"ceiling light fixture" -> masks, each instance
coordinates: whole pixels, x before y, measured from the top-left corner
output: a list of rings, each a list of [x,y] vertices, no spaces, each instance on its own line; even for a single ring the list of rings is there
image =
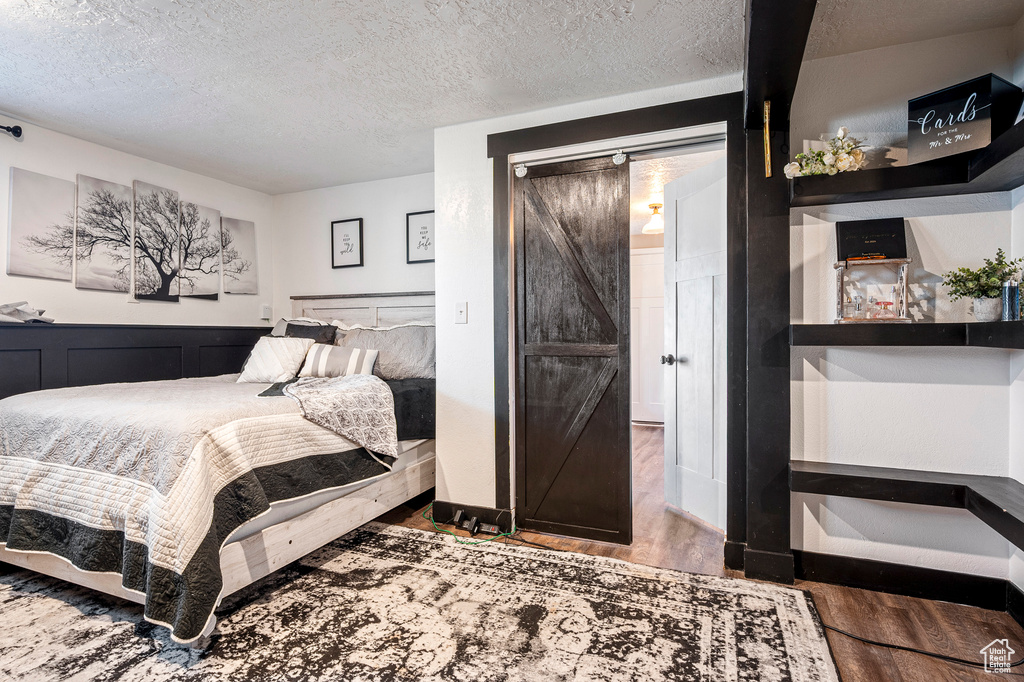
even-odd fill
[[[660,234],[664,233],[664,220],[662,215],[659,211],[663,206],[663,204],[657,203],[653,203],[648,205],[652,212],[652,218],[642,229],[642,234]]]
[[[15,138],[20,138],[22,135],[22,129],[19,125],[10,126],[6,126],[0,125],[0,129],[11,134]]]

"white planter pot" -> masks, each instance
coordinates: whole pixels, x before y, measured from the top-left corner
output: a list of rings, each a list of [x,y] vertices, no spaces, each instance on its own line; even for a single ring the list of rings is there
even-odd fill
[[[978,322],[990,322],[1000,320],[1002,315],[1002,298],[980,298],[978,299],[973,299],[972,308],[973,315]]]

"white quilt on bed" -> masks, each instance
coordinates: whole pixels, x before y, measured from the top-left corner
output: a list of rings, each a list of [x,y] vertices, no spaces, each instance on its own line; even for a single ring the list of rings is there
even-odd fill
[[[216,496],[229,483],[262,467],[287,463],[284,476],[303,471],[311,478],[305,458],[357,450],[361,445],[303,418],[298,405],[289,397],[258,397],[267,384],[235,384],[236,374],[219,377],[70,388],[23,394],[0,401],[0,510],[39,512],[103,531],[122,531],[128,541],[145,545],[148,562],[182,576],[202,544],[207,555]],[[352,475],[376,475],[389,464],[362,460],[351,463]],[[378,467],[376,472],[366,474],[367,467]]]
[[[6,399],[0,406],[0,502],[52,513],[98,528],[124,531],[129,539],[149,546],[151,561],[181,573],[207,531],[215,492],[246,470],[310,455],[349,450],[359,445],[304,419],[296,402],[285,397],[257,397],[267,384],[235,384],[236,374],[219,377],[82,387],[23,394]]]

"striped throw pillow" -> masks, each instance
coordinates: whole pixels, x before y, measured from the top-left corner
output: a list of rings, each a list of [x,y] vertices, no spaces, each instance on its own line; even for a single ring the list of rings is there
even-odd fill
[[[293,379],[301,366],[308,350],[314,343],[313,339],[280,337],[261,337],[247,359],[237,383],[276,383]]]
[[[299,375],[301,377],[334,377],[358,374],[372,374],[378,354],[378,350],[370,350],[321,344],[314,344],[309,350]]]

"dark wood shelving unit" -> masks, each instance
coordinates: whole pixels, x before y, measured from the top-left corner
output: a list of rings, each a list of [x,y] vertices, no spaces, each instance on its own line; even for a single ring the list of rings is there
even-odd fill
[[[1024,322],[993,322],[989,323],[932,323],[902,324],[880,323],[830,324],[795,324],[790,327],[790,342],[792,346],[946,346],[1024,349]]]
[[[791,207],[806,207],[832,204],[1008,191],[1024,185],[1024,120],[982,149],[936,160],[912,165],[863,170],[831,176],[811,176],[795,178],[791,183]]]
[[[796,492],[965,509],[972,513],[1019,548],[1024,548],[1024,485],[1011,478],[803,461],[791,461],[789,475],[791,492]]]

